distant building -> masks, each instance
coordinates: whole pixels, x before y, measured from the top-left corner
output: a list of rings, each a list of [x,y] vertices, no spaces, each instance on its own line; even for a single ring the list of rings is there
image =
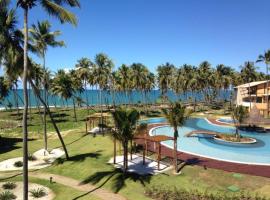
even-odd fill
[[[249,108],[250,110],[255,104],[260,113],[260,114],[265,116],[267,115],[267,91],[266,89],[267,85],[267,81],[255,81],[257,82],[252,82],[241,85],[238,86],[234,88],[235,92],[235,101],[236,105],[242,105]],[[268,84],[268,92],[270,95],[270,81]],[[270,100],[269,96],[268,100]]]

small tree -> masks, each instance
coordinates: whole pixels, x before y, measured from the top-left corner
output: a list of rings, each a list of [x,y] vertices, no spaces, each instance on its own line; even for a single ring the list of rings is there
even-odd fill
[[[113,138],[121,142],[123,147],[124,153],[124,161],[123,159],[124,172],[126,172],[128,168],[128,143],[131,139],[132,141],[133,136],[135,133],[136,125],[139,118],[139,113],[137,110],[133,109],[128,110],[130,109],[117,108],[112,114],[115,124],[115,129],[113,132]]]
[[[178,131],[178,127],[179,127],[183,126],[186,120],[190,114],[190,112],[187,112],[185,106],[183,106],[180,102],[176,102],[174,103],[170,103],[169,109],[162,109],[163,112],[170,125],[173,127],[174,131],[174,159],[175,171],[177,174],[177,139],[179,136]]]
[[[240,105],[239,106],[235,106],[232,110],[232,111],[231,115],[234,123],[234,125],[236,129],[235,134],[238,139],[239,140],[240,140],[240,136],[241,136],[239,132],[239,128],[241,124],[242,124],[244,119],[248,116],[248,113],[247,108],[243,107],[245,106]]]

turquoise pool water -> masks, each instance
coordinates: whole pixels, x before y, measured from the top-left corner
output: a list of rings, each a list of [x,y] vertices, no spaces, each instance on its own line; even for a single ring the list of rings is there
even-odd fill
[[[221,126],[212,124],[205,119],[197,118],[192,118],[187,121],[183,127],[179,128],[178,149],[184,152],[209,158],[239,163],[254,164],[266,165],[270,165],[270,133],[263,133],[240,131],[243,136],[248,136],[256,139],[258,141],[254,144],[234,144],[219,142],[211,138],[202,135],[197,137],[185,137],[186,134],[194,130],[205,130],[219,132],[229,134],[234,134],[235,130],[233,127]],[[173,136],[173,131],[171,127],[167,126],[163,126],[152,129],[153,130],[149,133],[153,135],[165,134],[169,136]],[[158,123],[167,121],[163,118],[155,118],[143,121],[143,122],[148,123]],[[167,141],[162,144],[164,144],[171,148],[173,147],[172,141]]]
[[[221,118],[217,120],[217,121],[225,123],[234,123],[233,119],[227,118]]]

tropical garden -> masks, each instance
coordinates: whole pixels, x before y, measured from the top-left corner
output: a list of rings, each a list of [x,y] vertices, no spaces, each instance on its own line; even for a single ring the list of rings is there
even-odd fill
[[[170,124],[174,129],[174,142],[176,146],[178,135],[178,128],[182,126],[190,115],[195,115],[206,110],[211,110],[214,115],[220,115],[230,111],[239,122],[244,113],[240,108],[235,108],[232,104],[232,87],[249,82],[269,79],[268,70],[270,59],[270,50],[259,56],[256,62],[247,61],[237,70],[230,66],[222,65],[213,66],[205,60],[197,66],[186,64],[178,66],[168,62],[156,67],[156,72],[152,72],[142,63],[123,64],[119,66],[115,66],[112,58],[104,53],[99,53],[93,58],[81,57],[69,71],[61,69],[55,72],[50,71],[46,64],[47,59],[46,54],[49,48],[60,48],[65,46],[65,42],[58,39],[61,34],[61,30],[54,30],[49,20],[39,21],[35,24],[28,25],[28,16],[32,8],[39,6],[49,15],[57,19],[62,23],[77,25],[76,16],[67,9],[81,6],[77,0],[60,0],[56,1],[40,0],[16,0],[17,8],[12,8],[10,0],[0,0],[0,66],[4,73],[0,78],[0,102],[3,109],[0,113],[1,122],[0,147],[0,161],[23,154],[22,174],[12,173],[4,173],[0,175],[0,181],[23,182],[23,199],[27,200],[29,192],[29,183],[37,183],[51,188],[56,195],[55,199],[103,199],[97,193],[65,185],[57,181],[53,185],[48,181],[51,174],[56,174],[76,180],[81,184],[97,185],[95,189],[103,187],[110,192],[115,192],[128,199],[174,199],[170,196],[184,196],[182,199],[190,199],[193,189],[197,191],[192,199],[219,199],[221,193],[227,193],[227,183],[240,185],[243,192],[252,193],[243,195],[243,199],[264,199],[256,196],[256,192],[269,197],[270,179],[246,175],[242,178],[235,178],[231,173],[213,169],[205,170],[198,166],[188,166],[183,169],[183,176],[176,176],[169,172],[155,176],[142,176],[132,173],[128,173],[128,153],[130,149],[129,145],[138,131],[138,119],[153,116],[165,116]],[[109,110],[113,112],[110,123],[114,128],[109,136],[91,138],[84,134],[85,118],[91,114],[98,112],[102,114]],[[59,159],[50,167],[34,172],[28,169],[28,163],[31,153],[41,148],[49,150],[61,146],[65,155]],[[116,140],[122,146],[124,158],[124,172],[106,164],[112,155],[113,144]],[[258,72],[257,67],[258,62],[264,62],[266,66],[266,73]],[[0,199],[8,198],[12,199],[11,195],[0,190],[1,194]],[[23,9],[23,19],[17,18],[16,9]],[[154,90],[159,91],[159,96],[153,101],[150,97]],[[163,187],[159,190],[153,186],[163,184],[170,189],[175,187],[175,192]],[[228,199],[237,198],[243,194],[233,193],[228,195]],[[32,59],[31,55],[37,55],[40,59],[40,63]],[[23,95],[20,95],[18,87],[22,81]],[[91,94],[97,95],[98,101],[94,102]],[[133,101],[136,95],[140,96],[140,101]],[[110,101],[105,100],[106,94],[110,94]],[[32,93],[36,103],[30,102]],[[23,31],[19,25],[19,19],[23,24]],[[57,97],[60,102],[55,102],[53,97]],[[38,173],[43,174],[47,178],[42,178]],[[210,189],[211,194],[203,194]],[[177,159],[174,159],[174,165],[177,165]],[[169,196],[161,196],[163,192]],[[172,93],[176,98],[171,98]],[[236,136],[240,137],[237,131]]]

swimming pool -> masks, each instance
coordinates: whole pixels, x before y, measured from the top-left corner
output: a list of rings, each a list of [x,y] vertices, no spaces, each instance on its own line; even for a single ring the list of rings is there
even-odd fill
[[[230,124],[234,123],[233,119],[229,118],[220,118],[216,120],[216,121],[224,123]]]
[[[191,154],[213,159],[232,162],[239,163],[249,164],[264,165],[270,165],[270,133],[263,133],[240,131],[240,133],[244,136],[255,138],[258,141],[254,144],[236,144],[226,143],[220,142],[215,140],[210,137],[205,137],[202,135],[199,137],[185,137],[186,134],[194,130],[203,130],[219,132],[229,134],[235,134],[235,127],[230,127],[211,124],[208,120],[201,118],[192,118],[187,121],[183,127],[179,128],[179,132],[178,145],[177,143],[178,150]],[[169,126],[160,126],[150,130],[150,134],[153,135],[165,134],[169,136],[173,136],[173,129]],[[162,143],[170,148],[173,148],[173,141],[167,141]],[[154,119],[155,123],[163,122],[167,121],[163,118],[158,118],[158,122]],[[153,119],[145,120],[145,123],[153,123]]]

